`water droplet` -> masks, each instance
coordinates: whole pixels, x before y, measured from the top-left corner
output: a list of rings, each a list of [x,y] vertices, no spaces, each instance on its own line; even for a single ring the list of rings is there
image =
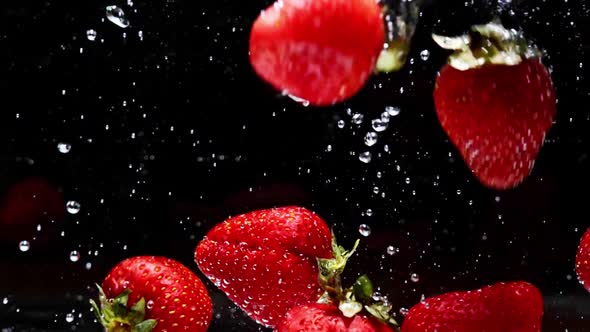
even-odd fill
[[[26,252],[30,249],[30,245],[29,241],[25,240],[24,240],[19,243],[19,250],[22,252]]]
[[[399,252],[399,248],[392,246],[388,246],[387,249],[387,254],[390,255],[390,256],[395,254]]]
[[[367,151],[359,154],[359,160],[364,163],[370,163],[372,159],[372,155],[371,152]]]
[[[373,214],[373,210],[370,208],[366,210],[365,214],[369,217],[371,217]]]
[[[328,145],[326,148],[326,150],[327,152],[331,152],[332,150],[332,145]]]
[[[364,141],[367,146],[372,146],[377,143],[377,137],[378,137],[376,132],[368,132],[365,136]]]
[[[149,300],[148,302],[147,300],[146,307],[149,311],[150,310],[154,307],[154,302],[153,300]]]
[[[86,35],[88,40],[91,41],[95,41],[97,36],[97,32],[94,29],[90,29],[86,31]]]
[[[402,316],[406,316],[408,314],[409,310],[406,308],[403,307],[399,309],[399,311]]]
[[[127,19],[123,10],[117,6],[112,5],[114,6],[107,6],[106,9],[106,15],[109,21],[122,28],[127,28],[130,24],[128,19]]]
[[[381,121],[384,123],[389,123],[390,117],[389,113],[385,112],[384,111],[381,115]]]
[[[340,120],[337,122],[337,126],[341,129],[344,128],[345,124],[345,121],[344,120]]]
[[[379,187],[375,186],[374,185],[373,192],[374,194],[378,194],[380,190]]]
[[[373,120],[372,121],[372,128],[377,132],[381,132],[386,130],[388,126],[388,122],[384,122],[380,119],[375,119]]]
[[[67,143],[58,143],[57,146],[59,152],[64,154],[69,153],[71,149],[71,145]]]
[[[354,113],[352,117],[352,122],[357,125],[363,124],[362,123],[364,119],[364,115],[359,113]]]
[[[385,111],[391,116],[395,116],[399,115],[400,111],[401,111],[400,108],[392,106],[387,106],[386,108],[385,106]]]
[[[409,177],[406,177],[405,182],[406,184],[410,184],[411,180]]]
[[[419,281],[419,275],[415,273],[412,273],[410,277],[410,280],[415,283]]]
[[[428,60],[430,55],[430,54],[429,50],[425,49],[420,52],[420,58],[424,61]]]
[[[76,214],[79,213],[81,207],[79,202],[74,201],[68,201],[66,204],[66,208],[68,213],[72,214]]]
[[[358,229],[360,234],[363,236],[368,237],[371,233],[371,227],[366,224],[361,224]]]
[[[66,316],[65,320],[67,321],[65,322],[72,323],[74,320],[74,315],[72,313],[68,313]]]
[[[88,270],[90,270],[92,267],[92,263],[88,262],[85,264],[85,269]]]
[[[2,301],[2,302],[4,305],[8,304],[8,298],[6,297],[4,297]]]
[[[75,251],[71,251],[69,257],[72,262],[77,262],[80,258],[80,253],[78,251],[74,250]]]

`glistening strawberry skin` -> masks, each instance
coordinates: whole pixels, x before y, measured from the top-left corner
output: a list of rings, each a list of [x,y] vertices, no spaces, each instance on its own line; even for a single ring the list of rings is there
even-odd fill
[[[543,313],[543,299],[539,290],[534,286],[525,282],[511,282],[509,283],[500,283],[482,288],[478,290],[448,293],[427,299],[411,308],[402,325],[401,332],[537,332],[541,331],[541,321]]]
[[[210,324],[212,316],[212,305],[211,300],[203,283],[193,272],[180,263],[169,258],[153,256],[140,256],[127,259],[116,265],[105,278],[102,287],[107,298],[115,298],[126,290],[130,290],[128,306],[132,305],[142,298],[147,302],[145,319],[154,319],[158,322],[152,332],[169,332],[182,331],[205,332]]]
[[[394,332],[391,327],[375,319],[360,315],[356,315],[350,318],[344,317],[339,309],[335,306],[331,304],[322,304],[312,303],[305,305],[296,307],[290,310],[283,321],[279,324],[275,330],[277,332],[337,332]]]
[[[436,81],[434,99],[437,113],[442,126],[476,177],[486,186],[496,189],[508,189],[517,186],[529,175],[548,131],[552,125],[556,110],[556,100],[550,76],[543,64],[537,58],[525,59],[517,65],[500,65],[488,64],[462,71],[445,64]]]
[[[261,324],[274,327],[293,306],[317,301],[322,293],[318,280],[318,270],[316,258],[328,258],[332,256],[330,230],[321,218],[309,210],[298,207],[285,207],[251,212],[231,218],[215,226],[199,244],[195,252],[195,259],[202,272],[222,290],[251,317]]]
[[[373,71],[379,54],[383,47],[385,35],[381,9],[374,0],[280,0],[263,11],[253,25],[250,38],[250,61],[257,74],[282,92],[305,100],[316,106],[330,105],[348,99],[359,91]]]
[[[576,257],[576,271],[580,282],[584,288],[590,292],[590,227],[585,233],[582,238],[580,243]]]

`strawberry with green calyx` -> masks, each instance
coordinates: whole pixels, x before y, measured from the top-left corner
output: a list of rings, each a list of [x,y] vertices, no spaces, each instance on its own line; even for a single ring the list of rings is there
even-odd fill
[[[556,98],[550,75],[540,60],[541,53],[526,41],[522,34],[514,30],[505,29],[500,23],[493,22],[488,24],[474,26],[468,35],[453,37],[433,35],[433,39],[443,48],[456,50],[449,58],[448,64],[441,69],[437,78],[434,93],[435,106],[441,125],[475,176],[486,186],[495,189],[510,189],[521,183],[530,173],[545,137],[552,125],[556,111]]]
[[[145,319],[146,300],[143,297],[132,306],[128,308],[128,300],[130,291],[126,290],[118,296],[111,300],[108,300],[101,287],[97,285],[99,292],[99,296],[100,308],[94,300],[90,300],[93,309],[100,323],[104,326],[106,331],[116,331],[149,332],[153,330],[157,323],[156,319]]]
[[[106,332],[176,332],[188,330],[192,332],[205,332],[210,324],[212,316],[212,305],[211,300],[203,283],[192,271],[177,261],[165,257],[153,256],[139,256],[126,259],[117,264],[108,274],[99,289],[99,300],[100,308],[94,301],[90,300],[94,311]]]
[[[276,328],[275,332],[295,332],[346,331],[369,332],[390,332],[394,330],[397,324],[390,314],[392,307],[386,300],[374,300],[373,295],[373,285],[366,275],[359,277],[352,287],[344,289],[342,285],[341,276],[348,260],[357,248],[359,241],[357,240],[352,250],[348,251],[336,243],[335,236],[332,234],[332,248],[335,258],[327,259],[318,258],[319,276],[319,283],[325,291],[317,303],[298,306],[291,309],[283,320]]]

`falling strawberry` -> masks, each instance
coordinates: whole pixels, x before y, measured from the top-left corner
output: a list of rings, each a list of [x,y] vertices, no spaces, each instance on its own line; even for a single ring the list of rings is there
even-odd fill
[[[132,332],[186,331],[203,332],[207,330],[212,317],[212,303],[205,287],[198,277],[191,271],[180,263],[168,258],[151,256],[141,256],[124,260],[115,266],[106,277],[100,290],[100,308],[91,300],[92,305],[99,320],[107,332],[134,331]]]
[[[534,286],[525,282],[512,282],[510,283],[500,283],[482,288],[477,290],[448,293],[427,299],[411,308],[402,325],[401,332],[428,332],[432,331],[445,332],[541,332],[541,321],[543,313],[543,299],[539,290]]]
[[[317,301],[322,293],[318,280],[318,269],[315,258],[328,258],[332,256],[330,231],[325,223],[320,217],[306,209],[298,207],[285,207],[256,211],[231,218],[213,228],[196,248],[195,259],[202,272],[222,290],[253,319],[266,326],[275,326],[293,306]]]
[[[576,271],[580,282],[590,293],[590,227],[582,237],[578,250],[576,257]]]
[[[530,174],[546,134],[552,125],[556,110],[556,100],[550,75],[540,60],[540,53],[526,42],[521,35],[511,30],[507,30],[497,23],[491,23],[487,25],[474,27],[471,35],[454,38],[433,35],[435,41],[445,48],[456,49],[448,64],[442,68],[436,81],[434,96],[436,110],[441,124],[453,143],[458,148],[467,164],[478,179],[486,186],[496,189],[510,189],[521,183]]]
[[[361,315],[356,315],[350,318],[344,316],[336,306],[328,304],[319,304],[315,303],[296,307],[289,312],[282,323],[277,327],[276,332],[321,332],[328,331],[351,332],[392,332],[393,330],[390,326],[376,319]]]
[[[299,100],[318,106],[330,105],[348,99],[359,91],[374,70],[376,61],[384,45],[385,37],[381,8],[375,0],[279,0],[262,12],[253,25],[250,38],[250,62],[257,73],[277,89]]]

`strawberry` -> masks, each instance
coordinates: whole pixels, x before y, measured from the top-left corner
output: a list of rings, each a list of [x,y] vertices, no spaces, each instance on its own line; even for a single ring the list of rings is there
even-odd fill
[[[499,283],[473,291],[453,292],[426,299],[410,309],[402,325],[401,332],[424,332],[428,331],[451,332],[539,332],[541,328],[541,320],[543,313],[543,299],[539,290],[534,286],[525,282],[512,282],[510,283]]]
[[[48,182],[45,178],[39,177],[29,177],[10,186],[3,195],[0,201],[0,240],[13,241],[20,241],[35,235],[35,230],[39,224],[43,228],[45,223],[59,221],[63,220],[65,213],[65,204],[63,195],[57,187]]]
[[[590,227],[582,237],[578,250],[576,257],[576,271],[580,282],[586,290],[590,291]]]
[[[190,270],[180,263],[168,258],[152,256],[140,256],[127,259],[119,263],[112,269],[103,282],[102,289],[99,285],[101,309],[91,300],[95,313],[106,331],[114,332],[131,331],[135,332],[184,331],[203,332],[207,330],[212,318],[212,303],[205,287],[199,278]]]
[[[349,98],[358,92],[368,79],[375,68],[376,61],[384,45],[385,37],[381,8],[375,0],[278,0],[260,14],[254,23],[251,32],[249,49],[250,61],[256,73],[277,89],[297,100],[317,106],[331,105]]]
[[[472,35],[452,38],[433,35],[435,41],[445,48],[458,49],[447,64],[442,68],[437,78],[434,93],[435,106],[440,123],[452,142],[457,147],[467,164],[478,179],[486,186],[496,189],[510,189],[521,183],[530,174],[546,134],[552,125],[556,110],[556,99],[550,75],[539,59],[539,52],[527,44],[520,34],[505,29],[496,22],[483,26],[474,26]]]
[[[319,304],[315,303],[296,307],[289,311],[282,323],[276,328],[275,332],[321,332],[328,331],[351,332],[394,332],[391,327],[378,320],[362,315],[356,315],[349,318],[344,316],[340,310],[335,306],[330,304]]]
[[[202,272],[222,290],[251,317],[263,325],[274,327],[293,306],[317,301],[322,293],[318,280],[317,257],[326,258],[332,257],[330,229],[320,217],[306,209],[298,207],[283,207],[272,209],[255,211],[231,218],[215,226],[199,244],[195,251],[195,259]]]

